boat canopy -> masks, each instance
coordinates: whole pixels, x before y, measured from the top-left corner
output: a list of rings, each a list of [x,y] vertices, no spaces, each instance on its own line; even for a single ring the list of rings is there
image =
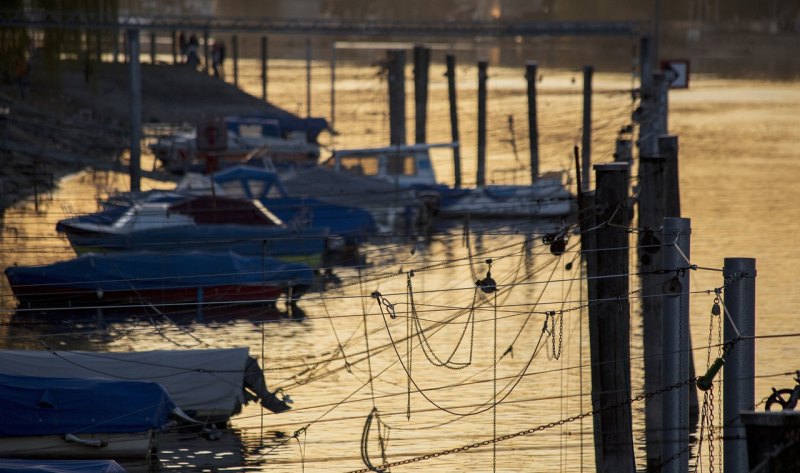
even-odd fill
[[[0,459],[0,473],[125,473],[125,469],[113,460],[44,460],[38,459],[34,460],[16,459]]]
[[[39,377],[0,374],[0,397],[3,401],[0,405],[0,437],[103,433],[129,433],[144,432],[164,427],[176,405],[162,386],[154,382],[104,379]],[[60,370],[54,370],[49,373],[65,374]]]

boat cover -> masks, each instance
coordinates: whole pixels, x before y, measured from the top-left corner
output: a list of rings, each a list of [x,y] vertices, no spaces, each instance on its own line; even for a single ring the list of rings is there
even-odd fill
[[[162,350],[138,352],[92,352],[68,351],[0,350],[0,373],[44,377],[56,374],[67,377],[119,379],[137,381],[152,381],[161,384],[180,408],[189,415],[212,412],[225,418],[237,413],[244,402],[243,380],[249,357],[248,347],[226,349],[182,350]]]
[[[114,380],[106,379],[35,377],[0,374],[0,437],[102,433],[128,433],[145,432],[163,427],[169,419],[170,414],[176,406],[163,387],[155,382]],[[49,373],[64,374],[61,370],[54,370]]]
[[[113,460],[34,460],[12,459],[0,459],[0,473],[125,473],[126,470]]]

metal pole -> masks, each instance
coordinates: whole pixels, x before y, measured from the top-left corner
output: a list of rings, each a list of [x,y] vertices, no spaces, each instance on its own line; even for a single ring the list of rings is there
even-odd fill
[[[173,65],[178,64],[177,44],[176,30],[171,30],[171,49],[173,60]]]
[[[151,32],[150,35],[150,63],[155,65],[156,61],[156,36],[155,32]]]
[[[238,66],[238,61],[239,57],[238,50],[238,36],[233,34],[231,39],[232,43],[232,50],[234,85],[238,88],[239,75]]]
[[[665,240],[663,267],[667,270],[674,271],[662,285],[663,299],[663,354],[662,361],[664,386],[670,386],[685,381],[689,376],[689,358],[691,354],[689,347],[689,274],[687,258],[690,258],[690,245],[691,225],[689,219],[670,217],[663,219],[663,236]],[[689,457],[689,384],[664,392],[662,407],[663,430],[662,441],[662,461],[675,458],[664,465],[662,471],[666,473],[687,473]]]
[[[591,131],[592,115],[591,110],[592,86],[593,66],[588,65],[583,67],[583,122],[582,145],[581,153],[583,178],[582,189],[585,192],[590,189],[591,165]]]
[[[415,143],[427,143],[427,138],[426,130],[427,116],[428,90],[429,78],[430,48],[420,45],[416,45],[413,50],[414,58],[414,84],[415,88],[414,92],[415,102]]]
[[[405,51],[397,49],[388,51],[388,77],[389,99],[390,125],[390,143],[394,145],[402,145],[406,143],[405,114],[405,77],[404,73],[405,67]]]
[[[668,133],[668,96],[669,84],[664,73],[658,72],[653,74],[653,87],[655,107],[654,120],[654,124],[653,128],[657,137]]]
[[[734,340],[743,337],[731,350],[726,359],[723,374],[723,425],[724,473],[744,473],[749,471],[745,429],[739,416],[741,411],[752,410],[754,405],[755,345],[755,306],[756,260],[752,258],[724,258],[723,275],[726,286],[724,293],[725,311],[731,318],[725,317],[724,328],[725,340]]]
[[[454,188],[461,188],[461,170],[460,149],[458,120],[457,103],[457,95],[455,77],[455,56],[452,54],[446,54],[446,74],[448,82],[448,92],[452,142],[454,143],[453,152],[454,174]]]
[[[267,101],[267,85],[268,71],[267,67],[268,49],[268,38],[265,36],[261,36],[261,46],[260,50],[261,54],[261,78],[262,100]]]
[[[653,130],[654,110],[653,76],[652,41],[650,36],[644,34],[640,41],[640,56],[639,60],[640,74],[640,107],[636,119],[639,124],[639,136],[637,141],[637,145],[639,149],[639,156],[654,156],[658,153],[657,144],[657,136]]]
[[[305,44],[306,66],[306,118],[311,116],[311,71],[312,51],[311,42],[310,38],[306,38]]]
[[[539,145],[538,134],[536,92],[537,72],[537,63],[529,60],[526,64],[526,70],[528,109],[529,140],[530,154],[530,169],[531,183],[535,182],[539,175]]]
[[[330,126],[331,130],[335,130],[335,95],[336,61],[336,43],[337,42],[333,41],[331,46],[330,67],[330,114]]]
[[[203,69],[206,74],[209,72],[209,31],[206,27],[203,32],[203,38],[204,38],[203,42],[204,52],[204,64]]]
[[[478,62],[478,121],[477,128],[478,132],[477,143],[477,161],[476,186],[485,186],[486,162],[486,102],[487,92],[486,85],[488,61],[483,60]]]
[[[130,189],[133,193],[140,191],[141,166],[140,160],[141,156],[140,142],[141,136],[142,104],[139,29],[129,29],[127,33],[128,43],[130,90],[130,141]]]
[[[679,152],[679,144],[678,137],[673,135],[660,136],[657,141],[658,154],[665,158],[664,196],[665,202],[665,216],[672,217],[681,217],[681,201],[680,196],[678,152]]]

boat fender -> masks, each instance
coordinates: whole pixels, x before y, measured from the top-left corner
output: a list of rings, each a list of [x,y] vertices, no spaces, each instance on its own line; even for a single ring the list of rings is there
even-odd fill
[[[486,262],[490,268],[487,271],[486,277],[484,279],[476,281],[476,285],[485,293],[494,293],[497,289],[497,284],[495,280],[491,276],[491,268],[492,260],[487,258]]]

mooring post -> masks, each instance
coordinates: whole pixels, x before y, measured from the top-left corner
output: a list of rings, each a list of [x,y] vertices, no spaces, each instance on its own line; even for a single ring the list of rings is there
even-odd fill
[[[486,166],[486,107],[487,91],[486,87],[487,75],[488,61],[483,60],[478,62],[478,119],[477,130],[478,134],[477,139],[477,162],[476,185],[480,187],[485,185]]]
[[[589,292],[592,303],[589,308],[590,341],[592,373],[592,407],[600,411],[595,417],[595,440],[597,471],[606,472],[635,472],[630,403],[630,338],[628,233],[626,229],[629,221],[628,214],[629,166],[624,163],[595,164],[596,181],[595,202],[597,229],[594,233],[594,257],[586,260],[595,266],[587,271],[594,280],[594,291]]]
[[[636,114],[636,120],[639,124],[639,136],[637,141],[637,145],[639,150],[639,156],[654,156],[658,153],[657,144],[657,136],[653,128],[655,109],[653,87],[653,76],[652,41],[650,35],[643,35],[640,41],[640,55],[639,59],[640,75],[640,88],[639,92],[640,102],[640,107]]]
[[[660,136],[657,141],[658,147],[658,155],[665,157],[665,181],[664,185],[665,211],[665,216],[672,217],[681,217],[681,211],[678,158],[679,144],[678,137],[674,135]]]
[[[726,358],[723,374],[723,425],[724,473],[744,473],[749,471],[745,428],[740,418],[740,412],[752,410],[754,405],[755,347],[755,305],[756,260],[752,258],[724,258],[723,275],[725,283],[724,296],[725,313],[724,326],[724,337],[726,341],[738,340]]]
[[[173,30],[171,30],[171,49],[173,61],[173,65],[178,64],[178,56],[177,49],[178,49],[176,32],[173,28]]]
[[[156,64],[156,36],[155,32],[151,32],[150,35],[150,63],[152,64]]]
[[[113,46],[113,63],[116,64],[119,62],[120,44],[120,37],[119,39],[120,34],[119,30],[112,30]]]
[[[232,47],[233,72],[234,86],[238,88],[239,77],[238,64],[239,55],[238,52],[238,35],[232,35],[231,39]]]
[[[306,117],[311,117],[311,98],[312,94],[311,89],[312,80],[311,76],[312,64],[312,47],[310,38],[306,38],[305,44],[306,74]]]
[[[591,103],[592,95],[592,78],[594,69],[593,66],[587,65],[583,67],[583,114],[582,137],[582,147],[581,152],[583,177],[582,190],[587,192],[590,188],[591,166],[591,145],[592,107]]]
[[[261,39],[260,49],[261,59],[261,80],[262,100],[267,101],[267,83],[268,71],[267,67],[268,53],[268,39],[266,36],[262,36]]]
[[[692,355],[689,343],[689,306],[690,282],[688,264],[686,259],[690,258],[690,243],[691,227],[689,219],[671,217],[663,218],[663,236],[665,240],[663,264],[663,268],[669,272],[662,286],[663,300],[663,353],[662,357],[663,387],[668,387],[686,381],[689,377],[689,359]],[[663,473],[688,473],[689,449],[689,390],[694,389],[693,384],[684,384],[677,388],[667,391],[663,394],[662,411],[663,424],[662,447],[662,462],[667,459],[662,469]]]
[[[420,45],[416,45],[413,50],[414,70],[414,76],[415,118],[415,143],[426,143],[427,139],[426,135],[427,115],[428,91],[429,75],[430,53],[430,48]]]
[[[205,28],[203,32],[203,38],[204,58],[204,62],[203,71],[208,75],[209,69],[210,46],[209,43],[209,29]]]
[[[655,274],[655,271],[663,269],[664,239],[661,229],[664,216],[664,200],[663,196],[665,159],[660,156],[642,156],[639,160],[638,174],[639,178],[638,221],[637,226],[640,230],[638,242],[638,251],[639,271],[641,275],[641,304],[643,324],[644,392],[654,392],[662,387],[662,315],[661,284],[665,279],[663,274]],[[652,472],[660,471],[661,466],[662,435],[663,429],[661,396],[653,396],[645,399],[645,430],[647,471]]]
[[[446,54],[446,73],[448,84],[448,92],[452,142],[454,143],[453,152],[454,176],[454,188],[461,188],[461,171],[460,148],[457,102],[457,97],[455,75],[455,58],[454,54]]]
[[[333,41],[331,45],[330,62],[330,129],[335,131],[335,101],[336,63],[336,41]]]
[[[528,108],[528,114],[530,158],[530,169],[531,183],[535,182],[539,174],[539,147],[536,98],[537,64],[534,60],[526,62],[526,72]]]
[[[388,58],[388,76],[389,98],[390,126],[390,143],[394,145],[402,145],[406,143],[406,134],[405,123],[406,119],[405,106],[406,101],[405,94],[405,50],[394,49],[387,52]]]
[[[614,162],[622,162],[632,164],[633,162],[633,145],[631,140],[627,139],[617,139],[615,143]]]
[[[139,29],[129,29],[127,33],[129,62],[130,104],[130,168],[129,172],[130,176],[130,191],[135,192],[140,191],[141,166],[140,162],[141,156],[140,142],[141,138],[142,102],[140,55]]]
[[[654,117],[655,122],[654,127],[657,136],[666,135],[668,132],[668,100],[669,84],[663,72],[657,72],[653,74],[653,85],[655,112]]]

